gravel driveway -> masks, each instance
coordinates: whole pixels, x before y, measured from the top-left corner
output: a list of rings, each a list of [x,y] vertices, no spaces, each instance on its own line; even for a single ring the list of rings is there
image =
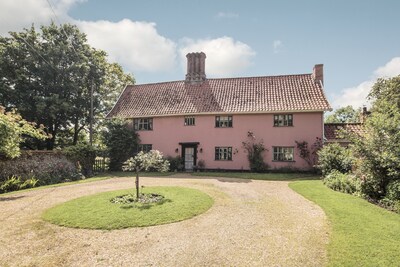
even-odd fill
[[[199,189],[213,197],[215,202],[212,208],[206,212],[189,220],[165,225],[109,231],[97,230],[71,229],[50,224],[40,219],[41,213],[46,209],[60,203],[82,196],[107,191],[134,187],[134,178],[117,178],[82,184],[78,184],[19,193],[0,197],[0,266],[231,266],[323,266],[326,262],[326,245],[328,241],[328,228],[326,218],[322,210],[290,189],[287,182],[276,181],[264,181],[218,178],[186,178],[181,177],[141,178],[141,184],[147,186],[157,185],[182,186]]]

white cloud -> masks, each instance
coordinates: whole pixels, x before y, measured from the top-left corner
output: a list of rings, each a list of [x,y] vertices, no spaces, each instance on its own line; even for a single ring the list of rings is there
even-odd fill
[[[218,39],[206,39],[194,40],[186,38],[183,42],[180,52],[182,61],[186,63],[186,54],[192,52],[203,52],[207,54],[206,65],[206,74],[210,76],[232,76],[241,72],[251,65],[251,59],[256,54],[251,47],[244,43],[234,40],[230,37],[226,37],[216,38]]]
[[[365,81],[358,85],[354,87],[348,88],[342,90],[340,96],[334,96],[333,106],[334,108],[343,107],[350,105],[356,108],[360,107],[364,105],[370,106],[371,103],[368,102],[367,97],[372,87],[378,78],[388,78],[396,76],[400,74],[400,57],[395,57],[383,66],[376,69],[369,80]]]
[[[218,18],[223,19],[234,19],[239,17],[239,15],[235,13],[231,12],[217,12],[219,13],[215,16]]]
[[[273,51],[275,54],[280,52],[280,48],[282,47],[282,41],[280,40],[274,40],[273,43]]]
[[[395,57],[384,66],[383,67],[379,67],[374,73],[375,78],[387,78],[396,76],[400,74],[400,57]]]
[[[125,19],[118,22],[102,21],[83,21],[77,22],[79,26],[87,35],[90,44],[97,48],[102,49],[109,53],[110,59],[123,65],[132,71],[146,71],[150,72],[161,71],[166,71],[174,67],[176,55],[176,44],[172,41],[158,34],[155,23],[143,22],[135,22],[128,19]]]
[[[84,1],[80,0],[53,0],[49,3],[53,5],[54,14],[52,10],[49,4],[46,0],[0,0],[0,35],[5,35],[10,31],[22,31],[22,29],[30,27],[33,23],[37,26],[50,23],[53,19],[57,24],[57,18],[63,22],[70,19],[67,14],[68,10],[76,3]],[[57,17],[53,14],[57,15]]]
[[[225,37],[214,39],[199,40],[185,39],[179,49],[177,43],[163,36],[157,32],[156,24],[149,22],[139,22],[126,19],[116,22],[104,20],[96,21],[79,21],[70,17],[68,13],[72,6],[87,0],[0,0],[0,34],[4,35],[9,31],[21,31],[25,27],[30,27],[34,22],[36,29],[41,25],[46,25],[53,20],[56,24],[69,22],[77,25],[81,30],[87,34],[89,44],[97,48],[105,50],[108,54],[110,61],[116,61],[132,72],[142,71],[147,72],[167,72],[173,70],[176,66],[178,52],[182,57],[186,67],[186,60],[185,56],[187,52],[204,51],[207,55],[207,74],[211,76],[229,76],[238,74],[251,65],[251,60],[255,53],[247,44]],[[218,12],[217,18],[238,18],[238,14],[230,12]],[[48,1],[52,4],[53,10],[51,8]]]

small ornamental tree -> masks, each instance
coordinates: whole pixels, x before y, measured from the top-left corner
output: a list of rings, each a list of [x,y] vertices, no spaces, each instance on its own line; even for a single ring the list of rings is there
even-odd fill
[[[4,107],[0,106],[0,154],[4,155],[8,158],[15,158],[20,156],[20,145],[27,136],[32,137],[40,140],[44,140],[49,137],[43,130],[43,126],[42,125],[38,128],[35,127],[36,125],[25,120],[14,110],[10,112],[6,112]]]
[[[136,178],[135,182],[136,188],[136,197],[138,200],[140,196],[139,193],[139,173],[142,171],[147,171],[150,169],[156,170],[162,172],[167,172],[169,169],[169,161],[164,159],[162,153],[157,150],[152,150],[146,153],[142,151],[138,153],[135,157],[129,159],[124,163],[123,167],[123,171],[132,171],[136,173]]]

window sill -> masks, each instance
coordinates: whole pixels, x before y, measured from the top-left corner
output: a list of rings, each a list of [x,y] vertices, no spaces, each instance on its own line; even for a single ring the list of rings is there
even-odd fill
[[[278,126],[274,125],[273,127],[279,128],[284,127],[294,127],[294,125],[288,126]]]
[[[232,160],[224,160],[220,159],[220,160],[215,159],[214,161],[226,161],[224,162],[229,161],[234,161]]]
[[[272,160],[272,162],[297,162],[293,160],[285,160],[287,161],[283,160],[281,161],[279,160]]]

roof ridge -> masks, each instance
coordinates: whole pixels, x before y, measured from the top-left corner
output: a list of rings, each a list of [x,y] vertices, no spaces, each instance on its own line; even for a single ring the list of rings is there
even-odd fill
[[[311,73],[305,73],[301,74],[297,74],[279,75],[275,75],[255,76],[250,76],[236,77],[216,78],[207,78],[206,81],[217,80],[231,80],[246,79],[265,78],[275,78],[284,77],[303,76],[310,76],[313,74]],[[162,84],[174,83],[185,82],[185,80],[175,80],[173,81],[157,82],[138,84],[132,84],[127,86],[153,85]]]

